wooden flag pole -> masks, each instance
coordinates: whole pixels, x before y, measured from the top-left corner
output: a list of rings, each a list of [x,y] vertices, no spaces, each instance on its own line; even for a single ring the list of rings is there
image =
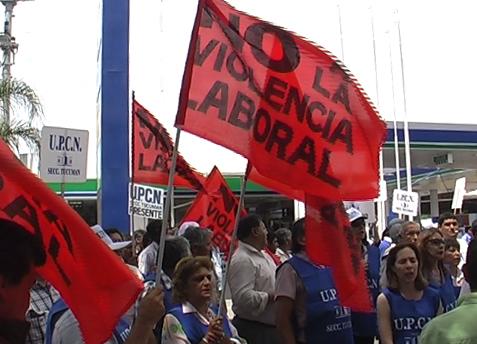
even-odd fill
[[[228,258],[226,266],[225,273],[223,276],[222,290],[220,298],[218,311],[218,315],[222,315],[223,306],[225,302],[225,298],[226,288],[228,283],[228,279],[229,269],[232,257],[234,250],[234,244],[236,240],[237,234],[238,225],[240,218],[240,214],[244,204],[244,200],[248,178],[249,167],[250,163],[248,162],[245,174],[244,175],[240,192],[239,204],[236,211],[236,215],[235,220],[233,233],[229,249]]]
[[[161,233],[158,251],[156,261],[157,265],[156,270],[156,285],[159,285],[160,281],[164,251],[165,243],[165,239],[167,231],[167,227],[169,222],[169,218],[171,214],[171,206],[173,194],[173,188],[176,166],[181,129],[178,128],[176,134],[176,138],[174,143],[174,147],[173,151],[171,164],[169,172],[168,186],[167,191],[165,206],[163,210],[163,217]]]

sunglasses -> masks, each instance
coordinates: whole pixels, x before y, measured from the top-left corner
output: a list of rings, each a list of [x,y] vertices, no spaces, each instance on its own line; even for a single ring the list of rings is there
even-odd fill
[[[439,239],[435,238],[437,239],[430,239],[428,242],[436,246],[445,245],[445,241],[443,239]]]

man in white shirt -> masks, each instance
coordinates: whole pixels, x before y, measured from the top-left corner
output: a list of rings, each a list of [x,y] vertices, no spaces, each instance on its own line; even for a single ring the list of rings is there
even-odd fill
[[[162,226],[162,220],[153,220],[147,225],[146,230],[148,234],[153,241],[139,254],[138,259],[138,267],[141,273],[145,276],[156,271],[157,256],[157,252],[159,247],[159,242],[161,234]]]
[[[267,229],[259,217],[255,215],[248,215],[240,220],[236,234],[240,244],[231,259],[229,278],[229,286],[231,291],[233,304],[232,308],[236,316],[232,322],[239,332],[240,337],[246,339],[249,344],[274,344],[279,342],[276,331],[275,324],[274,294],[275,286],[275,274],[276,266],[273,261],[263,250],[266,246],[267,240]]]

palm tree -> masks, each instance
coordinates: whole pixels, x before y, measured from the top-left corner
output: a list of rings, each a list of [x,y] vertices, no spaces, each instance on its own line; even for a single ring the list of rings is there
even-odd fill
[[[20,142],[26,143],[31,149],[36,150],[39,148],[39,140],[40,138],[39,131],[34,125],[34,121],[42,118],[43,113],[41,104],[39,98],[33,89],[23,81],[15,79],[0,80],[0,138],[3,140],[18,152],[19,148]],[[26,120],[19,119],[19,114],[23,114]],[[9,118],[8,114],[16,114],[15,118]]]

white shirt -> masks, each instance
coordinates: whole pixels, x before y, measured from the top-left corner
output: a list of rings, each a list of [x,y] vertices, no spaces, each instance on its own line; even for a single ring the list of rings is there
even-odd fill
[[[159,246],[156,242],[152,242],[139,254],[138,259],[138,267],[140,271],[144,276],[152,272],[156,271],[157,253]]]
[[[57,321],[54,328],[52,336],[52,344],[85,344],[79,327],[79,323],[71,311],[72,310],[66,310],[60,317]],[[117,344],[117,340],[113,337],[104,344]]]
[[[230,264],[229,281],[229,286],[231,291],[233,304],[232,308],[234,313],[241,318],[271,325],[275,325],[275,315],[274,304],[269,302],[268,293],[273,294],[275,290],[275,276],[276,266],[272,259],[264,251],[259,251],[253,247],[243,242],[239,242],[239,246],[233,256]]]
[[[162,337],[161,344],[190,344],[182,325],[178,319],[174,315],[170,314],[166,314],[163,324]],[[197,310],[193,305],[187,302],[182,305],[182,313],[187,314],[194,313],[198,320],[203,324],[209,326],[209,320],[207,319],[214,317],[215,313],[209,308],[208,313],[208,318],[201,314]],[[238,338],[238,333],[234,326],[229,322],[229,326],[231,330],[233,338],[230,338],[232,342],[240,344],[241,342]]]

